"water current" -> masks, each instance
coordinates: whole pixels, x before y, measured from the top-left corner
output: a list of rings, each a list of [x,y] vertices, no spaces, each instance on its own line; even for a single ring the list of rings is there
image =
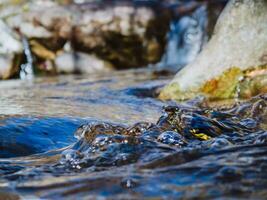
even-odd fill
[[[27,63],[22,66],[21,80],[0,81],[0,199],[171,199],[267,199],[267,169],[267,95],[263,94],[248,100],[235,100],[211,102],[201,97],[184,102],[162,101],[156,98],[161,88],[172,79],[175,71],[193,60],[205,42],[206,36],[205,30],[207,14],[205,7],[201,6],[194,11],[192,15],[178,18],[171,23],[166,52],[159,65],[142,69],[121,71],[90,75],[69,75],[53,77],[33,77],[31,53],[26,39],[24,42],[25,55]],[[165,66],[172,66],[171,71],[166,70]]]
[[[202,199],[217,198],[241,198],[266,199],[267,162],[266,157],[267,150],[266,113],[266,95],[262,95],[247,101],[240,101],[222,106],[221,102],[212,103],[200,98],[180,103],[159,101],[155,98],[159,89],[171,78],[167,75],[160,75],[159,71],[143,69],[97,75],[87,78],[80,76],[68,76],[49,78],[38,78],[31,82],[16,80],[1,83],[1,95],[0,160],[0,198],[49,199],[63,198],[68,199],[109,198],[113,199],[170,198]]]

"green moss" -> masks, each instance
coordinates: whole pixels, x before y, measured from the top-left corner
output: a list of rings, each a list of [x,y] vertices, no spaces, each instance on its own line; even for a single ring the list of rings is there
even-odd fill
[[[242,70],[237,67],[233,67],[228,69],[219,76],[215,78],[211,79],[207,81],[199,88],[192,89],[188,91],[182,91],[177,83],[172,83],[166,86],[161,92],[159,98],[165,100],[171,99],[179,101],[192,98],[198,95],[203,95],[207,97],[211,100],[227,99],[231,99],[236,97],[241,98],[249,98],[258,94],[267,92],[267,64],[262,66],[252,67],[246,70]]]
[[[238,85],[239,92],[238,96],[241,98],[249,98],[258,94],[263,93],[267,93],[267,65],[263,66],[261,66],[254,68],[249,69],[244,72],[244,77],[239,83],[239,87]]]
[[[232,67],[224,72],[223,74],[217,77],[206,82],[200,89],[200,91],[204,93],[212,99],[227,99],[235,97],[236,91],[239,81],[243,76],[243,73],[241,69],[237,67]]]
[[[192,98],[195,96],[196,96],[196,92],[192,91],[182,92],[180,89],[179,85],[176,83],[171,83],[164,87],[159,96],[160,99],[165,100],[173,99],[174,100],[180,101]]]

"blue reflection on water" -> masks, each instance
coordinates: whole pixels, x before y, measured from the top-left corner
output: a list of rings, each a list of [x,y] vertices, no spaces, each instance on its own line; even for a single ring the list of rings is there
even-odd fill
[[[50,150],[64,147],[74,142],[73,132],[77,129],[78,126],[85,122],[85,120],[80,120],[69,118],[60,118],[46,117],[42,118],[30,117],[12,117],[0,121],[0,157],[5,158],[10,157],[23,156],[37,153],[41,153]]]

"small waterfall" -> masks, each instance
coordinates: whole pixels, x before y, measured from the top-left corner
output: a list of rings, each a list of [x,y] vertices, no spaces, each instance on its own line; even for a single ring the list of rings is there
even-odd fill
[[[20,70],[20,79],[25,80],[25,79],[29,80],[33,79],[34,75],[33,70],[33,59],[29,44],[28,40],[24,37],[23,36],[22,40],[24,51],[24,53],[26,57],[26,63],[22,64],[21,63]]]
[[[172,21],[170,25],[170,30],[168,34],[168,41],[165,53],[160,63],[161,67],[170,67],[178,70],[187,64],[193,61],[196,57],[200,51],[203,45],[207,39],[206,31],[207,15],[206,6],[201,6],[190,16],[185,16],[176,20]]]

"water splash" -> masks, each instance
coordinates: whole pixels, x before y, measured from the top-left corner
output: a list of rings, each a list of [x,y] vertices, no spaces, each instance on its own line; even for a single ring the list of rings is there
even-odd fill
[[[20,79],[25,80],[32,80],[34,78],[33,67],[33,59],[29,44],[28,40],[24,37],[23,36],[22,40],[24,51],[24,53],[26,57],[26,62],[25,64],[21,64],[20,68]]]
[[[266,181],[266,161],[265,157],[267,150],[266,117],[267,99],[266,95],[259,96],[249,101],[221,109],[209,108],[206,101],[201,98],[180,104],[168,102],[169,106],[165,107],[164,112],[160,117],[160,109],[164,104],[158,100],[150,97],[161,83],[154,75],[150,77],[143,71],[116,72],[116,77],[92,77],[69,79],[61,79],[47,84],[47,79],[27,88],[27,90],[9,89],[9,93],[2,92],[1,97],[12,98],[22,95],[16,102],[33,105],[33,107],[24,107],[33,117],[22,115],[12,116],[1,116],[0,145],[1,152],[0,159],[0,190],[11,195],[17,194],[22,198],[29,199],[33,198],[50,199],[74,199],[78,196],[85,199],[109,198],[124,199],[157,198],[170,198],[179,196],[188,199],[196,199],[198,194],[205,199],[225,198],[231,193],[235,198],[250,195],[251,199],[255,199],[264,192]],[[61,108],[67,116],[81,116],[74,119],[59,117]],[[34,117],[38,113],[46,116],[54,113],[55,117]],[[87,119],[81,119],[82,112]],[[34,94],[29,97],[30,91]],[[94,117],[91,121],[88,117]],[[0,193],[0,198],[4,196]]]

